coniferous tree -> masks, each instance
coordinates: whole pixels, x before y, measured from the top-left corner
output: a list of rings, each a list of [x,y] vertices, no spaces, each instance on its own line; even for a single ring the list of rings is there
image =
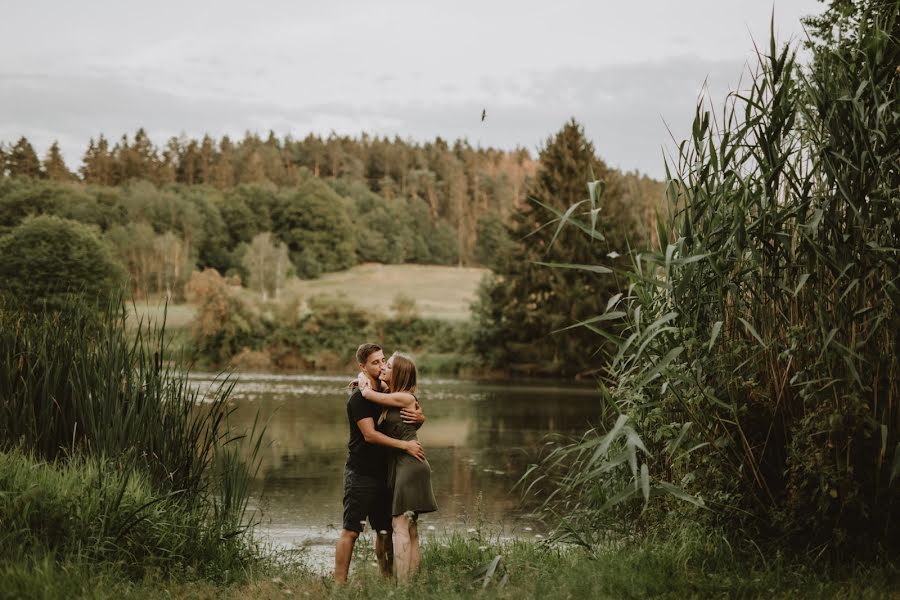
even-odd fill
[[[585,137],[581,127],[572,119],[548,142],[539,155],[540,165],[528,195],[562,213],[570,206],[588,196],[587,182],[597,179],[608,183],[600,202],[602,209],[597,229],[607,240],[594,239],[573,227],[564,227],[556,237],[556,225],[544,226],[555,214],[534,203],[517,212],[510,233],[513,242],[507,251],[497,258],[496,277],[483,284],[475,311],[476,325],[474,341],[477,351],[496,366],[536,374],[579,374],[597,364],[595,354],[603,338],[582,327],[561,334],[553,332],[601,313],[610,297],[618,291],[615,276],[568,268],[550,268],[537,262],[612,266],[616,251],[624,255],[625,237],[631,237],[620,203],[621,190],[609,169],[595,154],[593,146]]]
[[[19,140],[11,149],[7,156],[7,168],[10,176],[19,176],[35,178],[41,178],[43,175],[40,162],[34,148],[23,135]]]
[[[54,141],[49,149],[43,164],[44,173],[48,179],[55,181],[72,181],[75,177],[73,173],[69,170],[62,157],[59,147],[58,142]]]
[[[114,181],[114,160],[109,148],[109,144],[105,137],[101,134],[96,143],[91,139],[87,150],[82,160],[81,174],[83,179],[86,183],[102,185],[113,185]]]
[[[218,158],[215,162],[213,169],[210,183],[218,189],[227,189],[232,187],[236,184],[234,166],[234,146],[227,134],[220,140]]]

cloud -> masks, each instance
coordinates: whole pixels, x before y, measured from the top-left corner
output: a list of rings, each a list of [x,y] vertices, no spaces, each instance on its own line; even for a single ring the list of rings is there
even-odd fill
[[[436,101],[424,102],[420,93],[403,102],[388,100],[368,103],[363,95],[332,102],[299,103],[250,100],[225,93],[196,94],[166,89],[109,74],[92,73],[47,76],[0,74],[0,140],[10,142],[25,134],[41,152],[57,138],[71,167],[77,165],[89,139],[103,133],[112,140],[143,126],[157,143],[184,132],[193,137],[204,134],[241,136],[246,130],[304,137],[308,132],[354,134],[364,132],[423,140],[440,136],[446,139],[467,138],[471,144],[509,148],[524,147],[534,151],[571,116],[583,124],[601,156],[614,166],[662,176],[662,146],[670,143],[664,120],[669,123],[678,138],[688,134],[697,96],[708,77],[712,98],[723,98],[727,88],[736,84],[744,68],[738,60],[709,61],[693,57],[668,57],[655,61],[591,68],[565,68],[481,79],[473,89],[460,89],[455,81],[445,83],[454,93],[435,93]],[[487,110],[487,119],[481,123],[481,109]]]

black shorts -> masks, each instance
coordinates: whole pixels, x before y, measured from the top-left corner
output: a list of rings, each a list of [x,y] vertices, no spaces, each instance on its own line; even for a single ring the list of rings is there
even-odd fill
[[[387,484],[386,477],[375,477],[357,473],[345,466],[344,476],[343,517],[343,528],[350,531],[363,532],[364,524],[367,518],[373,530],[392,533],[391,519],[392,505],[392,492]]]

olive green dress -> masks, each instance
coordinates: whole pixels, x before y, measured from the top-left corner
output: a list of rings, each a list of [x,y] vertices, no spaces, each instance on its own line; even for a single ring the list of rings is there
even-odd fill
[[[399,516],[411,510],[415,515],[436,511],[437,507],[431,484],[431,468],[427,461],[421,461],[400,450],[393,450],[389,462],[388,473],[389,483],[393,488],[392,516]],[[416,425],[403,423],[399,408],[388,408],[384,418],[379,425],[379,430],[388,436],[406,441],[417,440]]]

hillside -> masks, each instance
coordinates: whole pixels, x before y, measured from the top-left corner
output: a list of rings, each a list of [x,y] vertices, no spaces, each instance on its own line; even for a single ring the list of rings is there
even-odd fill
[[[315,280],[292,280],[288,285],[286,296],[307,298],[319,295],[343,296],[370,311],[384,314],[389,313],[395,297],[400,293],[416,300],[417,309],[421,316],[458,321],[468,318],[470,305],[475,299],[479,282],[490,271],[486,269],[413,264],[387,265],[376,263],[365,263],[343,271],[329,273]],[[194,307],[189,304],[169,305],[167,323],[173,329],[181,329],[190,325],[195,313]],[[162,315],[163,301],[144,301],[135,304],[136,315],[157,319]]]

